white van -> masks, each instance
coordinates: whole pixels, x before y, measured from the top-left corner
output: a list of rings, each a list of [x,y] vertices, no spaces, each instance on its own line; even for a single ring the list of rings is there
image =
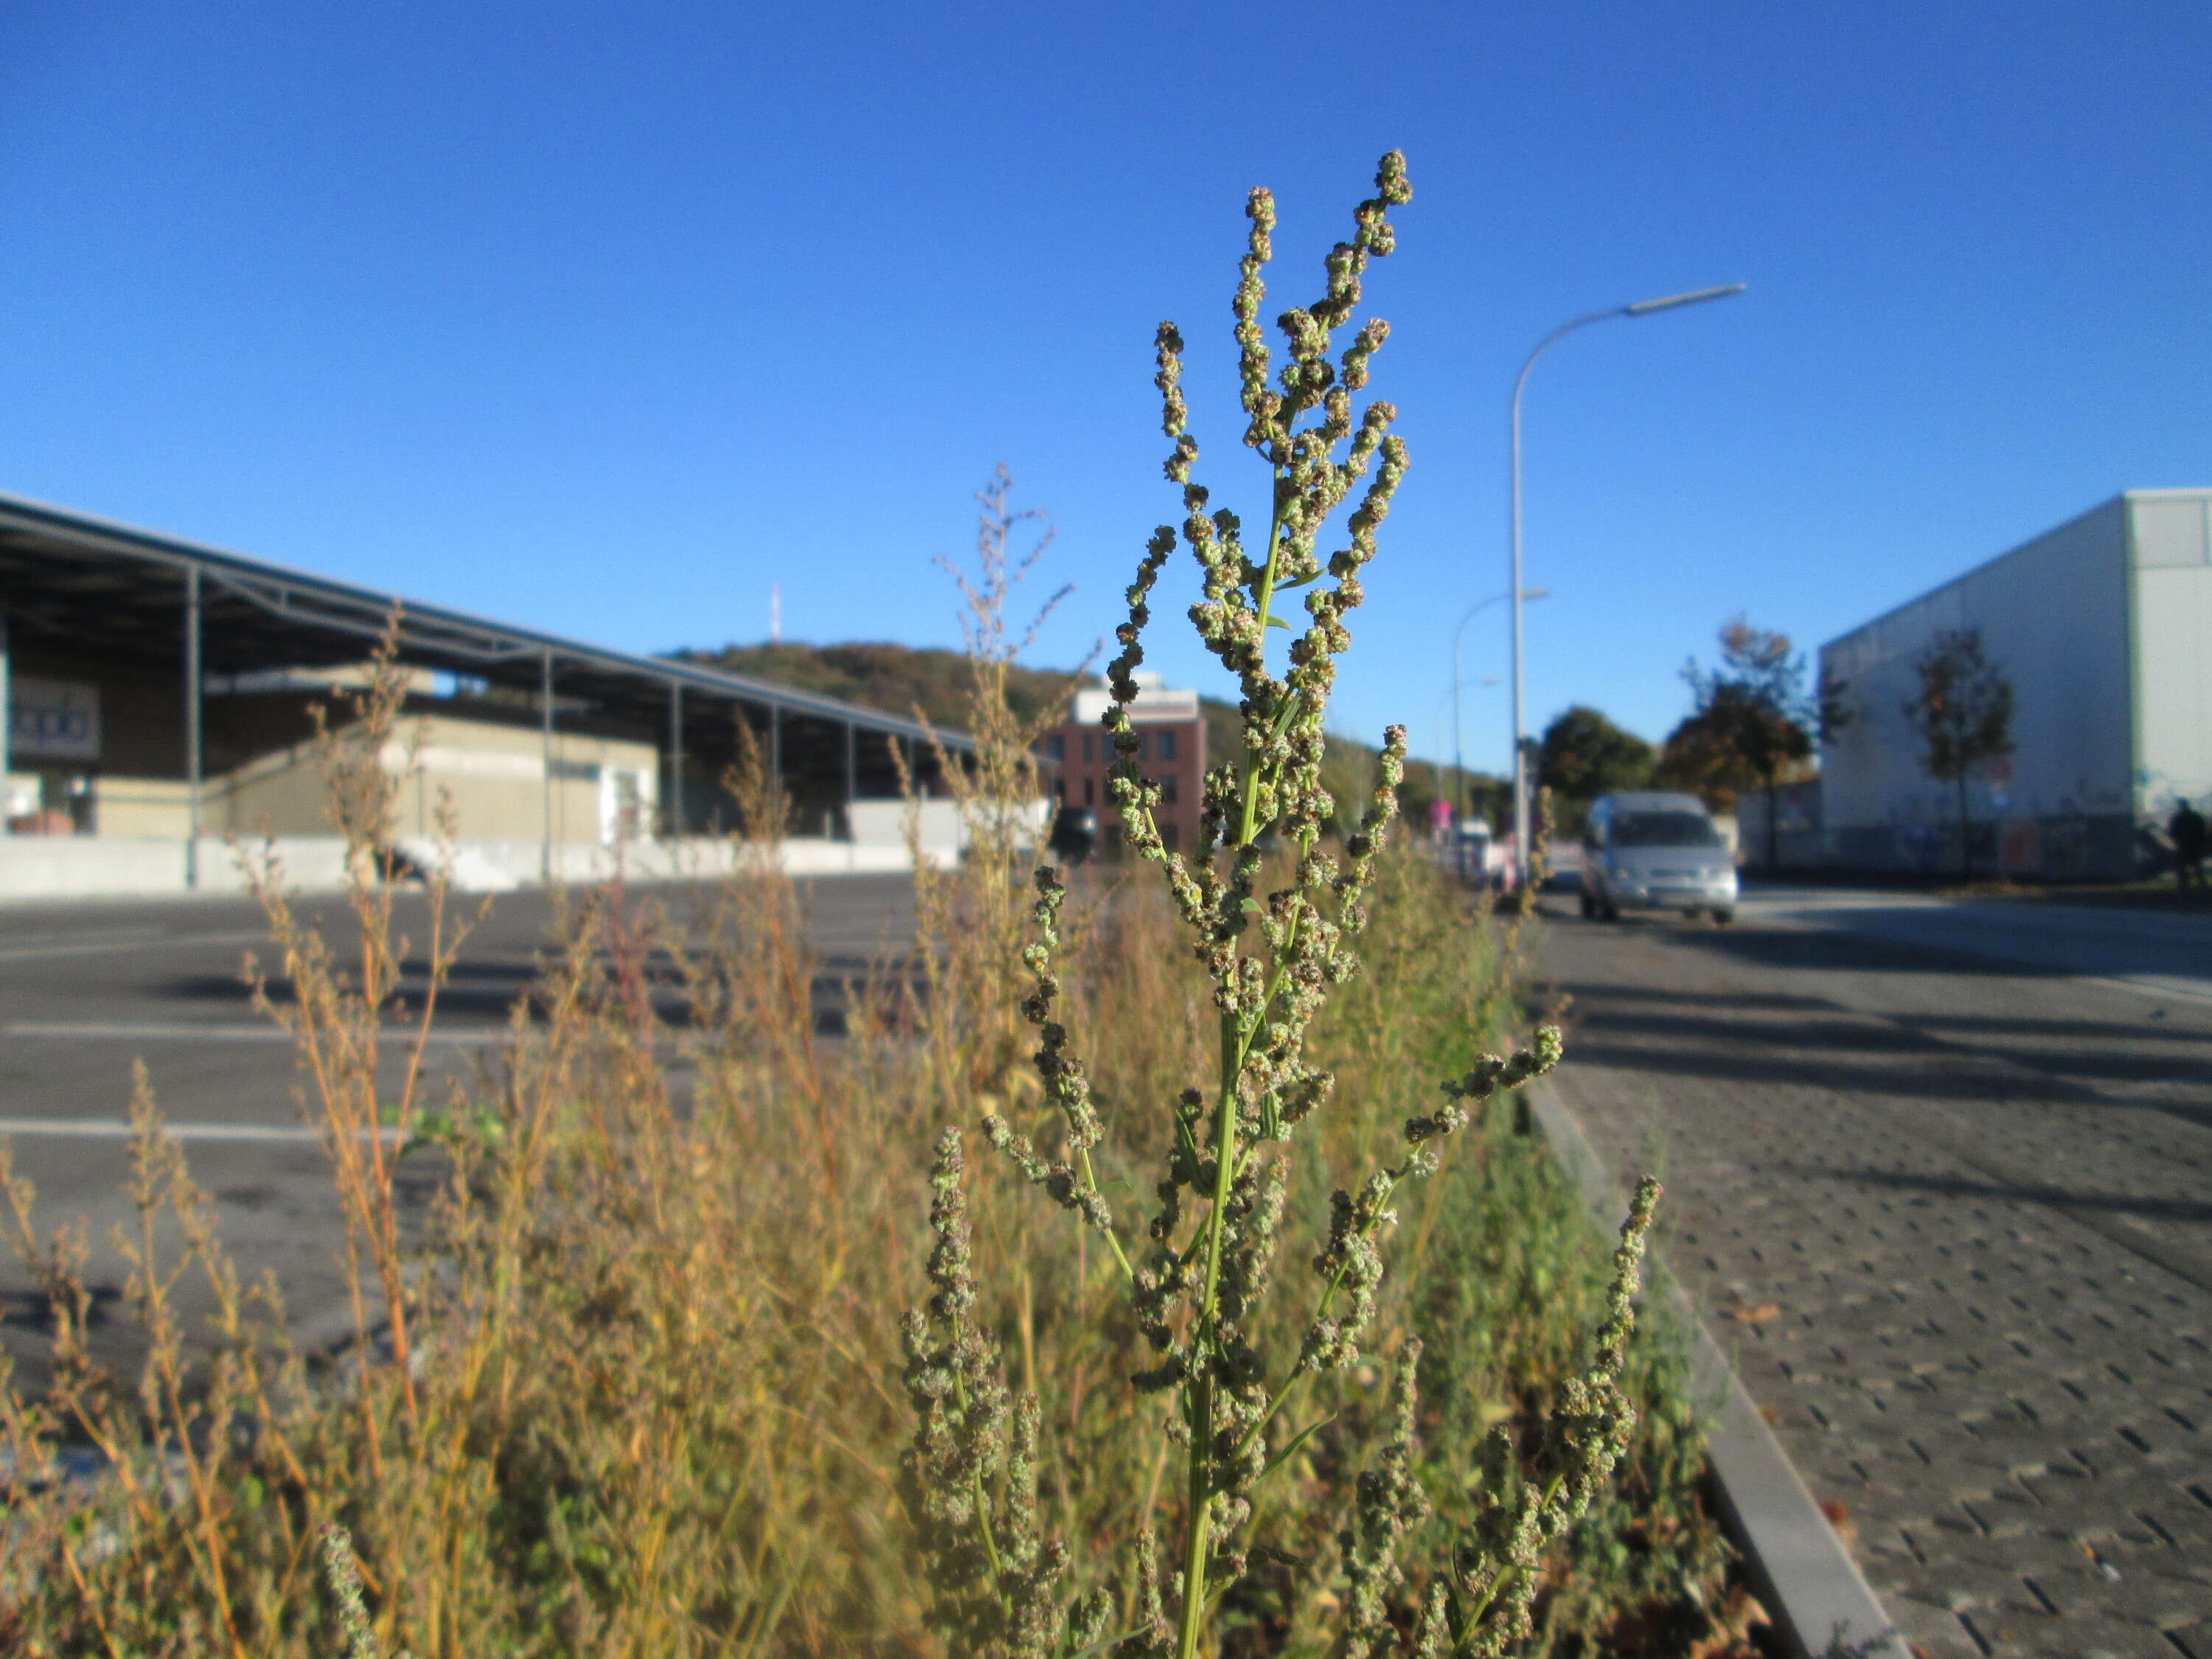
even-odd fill
[[[1589,810],[1583,841],[1581,902],[1583,915],[1617,921],[1622,908],[1679,909],[1690,917],[1708,910],[1717,924],[1732,923],[1740,891],[1732,852],[1700,799],[1692,794],[1634,791],[1601,796]]]

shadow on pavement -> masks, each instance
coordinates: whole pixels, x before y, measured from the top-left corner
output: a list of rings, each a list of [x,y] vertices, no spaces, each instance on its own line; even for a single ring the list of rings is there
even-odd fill
[[[1765,994],[1753,998],[1562,979],[1549,988],[1570,998],[1568,1053],[1573,1065],[1697,1078],[1993,1104],[2030,1097],[2110,1110],[2138,1106],[2212,1129],[2212,1045],[2189,1030],[2094,1021],[2071,1022],[2071,1031],[2037,1020],[1953,1019],[1939,1015],[1862,1016],[1819,998]],[[2097,1084],[2203,1084],[2209,1093],[2205,1103],[2147,1098],[2118,1103],[2098,1091]],[[2197,1048],[2146,1055],[2119,1046],[2148,1032]],[[1993,1062],[2007,1068],[2003,1073],[1981,1071],[1972,1062]]]
[[[538,981],[538,969],[533,962],[460,962],[453,965],[438,1000],[440,1018],[505,1024],[517,1002],[530,1000]],[[817,1035],[837,1036],[844,1034],[849,987],[866,981],[880,985],[895,981],[897,974],[878,961],[835,955],[821,959],[810,988]],[[252,991],[239,975],[221,974],[180,975],[149,989],[156,995],[180,1001],[234,1006],[243,1017],[252,1012]],[[672,1028],[692,1025],[691,1008],[673,965],[664,959],[650,964],[646,971],[657,1014]],[[412,960],[405,965],[400,995],[410,1000],[422,993],[428,963]],[[272,975],[266,983],[271,1000],[288,1006],[295,1000],[293,985],[287,976]],[[912,982],[917,994],[926,988],[918,973]]]
[[[2154,1012],[2141,1022],[2004,1018],[1933,1014],[1894,1015],[1887,1017],[1915,1029],[1984,1035],[2167,1042],[2203,1046],[2208,1042],[2204,1033],[2185,1025],[2162,1025]],[[1609,1000],[1761,1012],[1832,1011],[1836,1006],[1821,998],[1778,994],[1722,995],[1644,986],[1610,984],[1602,988],[1585,987],[1584,991]],[[1572,992],[1577,988],[1563,983],[1559,988]]]
[[[1902,944],[1839,929],[1765,929],[1752,927],[1727,930],[1672,929],[1662,935],[1668,943],[1679,948],[1698,951],[1755,969],[1950,975],[1964,971],[1996,977],[2041,978],[2071,976],[2055,968],[1982,956],[1963,948],[1948,949],[1937,942]]]
[[[2027,1200],[2055,1207],[2188,1222],[2212,1222],[2212,1202],[2144,1196],[2079,1192],[2045,1183],[2023,1184],[1861,1169],[1778,1165],[1785,1173],[1942,1196],[1996,1200]]]

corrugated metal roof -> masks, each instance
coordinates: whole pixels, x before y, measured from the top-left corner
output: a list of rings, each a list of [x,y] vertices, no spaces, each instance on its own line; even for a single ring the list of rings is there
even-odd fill
[[[670,688],[915,740],[933,735],[921,722],[697,663],[630,653],[416,600],[177,537],[0,493],[0,600],[20,641],[44,633],[165,664],[178,659],[184,573],[201,572],[206,665],[210,673],[360,660],[397,607],[403,620],[403,659],[533,691],[549,657],[566,692],[582,691],[621,706],[660,697]],[[952,749],[973,749],[964,733],[939,731],[934,738]]]

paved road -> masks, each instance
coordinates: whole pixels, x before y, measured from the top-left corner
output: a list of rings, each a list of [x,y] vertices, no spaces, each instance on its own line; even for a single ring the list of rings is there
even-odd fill
[[[250,901],[204,900],[0,908],[0,1135],[9,1139],[16,1170],[38,1188],[37,1218],[46,1228],[81,1215],[94,1249],[90,1276],[103,1316],[99,1341],[106,1358],[128,1364],[137,1345],[118,1307],[126,1267],[106,1241],[126,1215],[127,1145],[115,1132],[127,1115],[133,1060],[145,1060],[161,1109],[185,1148],[195,1182],[213,1196],[223,1238],[248,1283],[276,1267],[295,1328],[333,1337],[347,1325],[337,1263],[339,1230],[324,1155],[295,1097],[299,1083],[288,1041],[251,1007],[240,967],[249,950],[270,958],[258,910]],[[548,942],[551,910],[543,894],[504,896],[465,951],[442,1004],[426,1099],[443,1102],[447,1079],[491,1074],[508,1010],[531,981],[535,953]],[[834,1001],[836,984],[911,929],[907,878],[857,876],[814,883],[806,897],[815,945],[826,969],[817,995]],[[44,1372],[43,1304],[14,1251],[0,1247],[0,1341],[18,1366],[18,1382],[36,1387]],[[425,933],[422,900],[402,899],[398,927],[419,945]],[[353,935],[335,902],[307,906],[340,942]],[[699,890],[653,889],[678,915],[703,898]],[[428,1165],[407,1183],[418,1203],[435,1183]]]
[[[2112,1655],[2212,1659],[2212,927],[2198,919],[1771,888],[1749,895],[1734,930],[1677,921],[1586,922],[1555,904],[1545,964],[1554,989],[1571,999],[1562,1094],[1617,1172],[1657,1166],[1670,1187],[1668,1257],[1707,1312],[1818,1498],[1841,1504],[1862,1565],[1905,1634],[1931,1656]]]

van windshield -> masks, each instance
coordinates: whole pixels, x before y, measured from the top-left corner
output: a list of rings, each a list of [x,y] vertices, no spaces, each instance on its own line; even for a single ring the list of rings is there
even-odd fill
[[[1609,844],[1617,847],[1688,847],[1717,848],[1725,844],[1710,819],[1698,814],[1684,811],[1626,813],[1615,817],[1610,826]]]

